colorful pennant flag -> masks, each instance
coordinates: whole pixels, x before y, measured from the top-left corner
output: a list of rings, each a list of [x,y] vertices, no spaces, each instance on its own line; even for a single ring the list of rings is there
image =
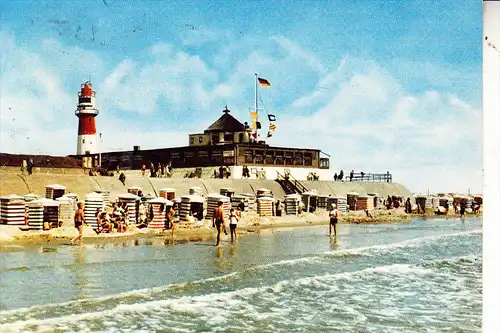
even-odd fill
[[[270,82],[268,80],[261,78],[257,78],[260,85],[266,87],[267,87],[271,86]]]
[[[267,134],[267,138],[272,137],[272,133],[269,131]]]
[[[269,124],[269,129],[270,131],[274,131],[276,129],[276,125],[272,123]]]
[[[257,119],[258,117],[258,113],[256,112],[251,111],[250,114],[250,118],[253,119]]]
[[[276,121],[276,116],[272,114],[268,114],[268,117],[269,121]]]
[[[257,121],[256,124],[256,129],[261,129],[261,123]]]
[[[252,129],[257,129],[256,121],[253,121],[252,124]]]

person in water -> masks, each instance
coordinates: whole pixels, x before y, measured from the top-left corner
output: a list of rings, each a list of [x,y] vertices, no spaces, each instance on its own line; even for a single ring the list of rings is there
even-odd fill
[[[333,227],[335,237],[336,235],[336,226],[338,222],[338,212],[336,208],[336,203],[335,205],[333,202],[332,207],[329,213],[330,220],[329,229],[329,235],[331,238],[332,232],[332,225]]]
[[[217,237],[216,246],[220,246],[221,240],[221,233],[223,230],[226,235],[227,233],[226,229],[225,231],[224,220],[224,212],[222,207],[223,203],[224,202],[220,201],[218,203],[218,207],[214,210],[213,219],[213,226],[216,227],[217,231]]]
[[[237,224],[239,220],[238,214],[236,214],[234,209],[231,209],[230,212],[229,220],[230,222],[229,227],[230,225],[231,242],[234,242],[236,239],[236,234]]]
[[[74,219],[75,227],[78,231],[79,235],[74,238],[71,241],[72,244],[78,240],[81,246],[82,244],[83,246],[83,224],[88,225],[84,216],[83,203],[82,204],[81,202],[77,204],[77,209],[75,213]]]

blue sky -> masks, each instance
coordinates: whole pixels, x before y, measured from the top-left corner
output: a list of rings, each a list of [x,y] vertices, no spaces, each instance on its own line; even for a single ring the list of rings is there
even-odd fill
[[[105,150],[130,149],[134,145],[149,148],[188,145],[188,133],[201,132],[220,116],[225,104],[240,121],[248,121],[248,110],[253,104],[253,74],[257,72],[272,83],[272,87],[259,90],[267,112],[276,114],[278,127],[269,144],[320,148],[331,155],[331,168],[372,172],[392,171],[396,180],[416,191],[427,191],[482,192],[482,122],[481,99],[482,40],[481,1],[132,1],[98,0],[92,1],[26,1],[1,2],[0,42],[6,46],[1,54],[0,93],[0,151],[14,153],[45,153],[61,155],[73,154],[76,149],[77,119],[74,114],[78,86],[90,77],[97,92],[98,131],[103,133]]]

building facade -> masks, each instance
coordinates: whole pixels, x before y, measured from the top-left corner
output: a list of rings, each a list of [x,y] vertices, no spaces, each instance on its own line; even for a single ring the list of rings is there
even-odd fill
[[[144,164],[148,167],[152,162],[155,166],[159,163],[163,164],[170,163],[173,168],[189,168],[231,166],[266,167],[276,167],[318,169],[329,169],[329,159],[320,157],[320,150],[269,146],[262,141],[255,141],[251,134],[251,130],[246,123],[243,124],[233,117],[227,107],[221,117],[206,129],[203,133],[189,134],[189,145],[181,147],[142,150],[137,145],[132,151],[112,152],[102,152],[101,157],[101,167],[114,171],[118,167],[122,169],[140,169]],[[93,158],[98,159],[99,155],[93,154]]]

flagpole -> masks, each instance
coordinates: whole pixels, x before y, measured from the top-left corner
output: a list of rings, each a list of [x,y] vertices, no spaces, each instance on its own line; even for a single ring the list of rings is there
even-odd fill
[[[254,107],[255,105],[255,111],[257,116],[255,122],[257,125],[258,121],[258,98],[257,94],[258,84],[258,75],[259,74],[255,73],[255,102]],[[256,130],[255,128],[256,134],[255,140],[257,141],[258,135],[258,129],[256,124]]]

